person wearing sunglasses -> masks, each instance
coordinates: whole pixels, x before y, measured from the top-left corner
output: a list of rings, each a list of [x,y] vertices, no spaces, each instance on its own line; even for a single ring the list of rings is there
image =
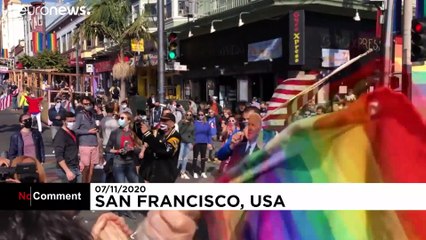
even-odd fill
[[[186,173],[186,164],[187,166],[189,152],[192,148],[192,144],[194,141],[194,129],[193,116],[192,112],[187,112],[184,119],[181,120],[178,125],[179,125],[179,133],[181,134],[182,140],[180,148],[178,167],[178,169],[180,169],[181,178],[184,179],[189,179],[189,177]]]
[[[26,156],[33,157],[43,164],[45,161],[45,152],[43,139],[41,133],[35,129],[32,129],[32,117],[28,114],[22,114],[19,118],[21,129],[13,134],[10,139],[10,145],[8,153],[8,159],[14,159],[19,156]]]
[[[125,112],[120,114],[118,121],[119,128],[113,131],[110,136],[106,147],[105,151],[110,153],[114,155],[113,160],[113,166],[112,170],[114,179],[116,183],[125,183],[126,179],[130,183],[138,183],[139,181],[138,175],[136,171],[136,163],[139,155],[142,149],[142,144],[141,140],[137,137],[135,132],[132,129],[133,119],[129,112]]]

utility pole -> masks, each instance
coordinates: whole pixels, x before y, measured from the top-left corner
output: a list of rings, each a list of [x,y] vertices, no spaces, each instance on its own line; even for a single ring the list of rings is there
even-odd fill
[[[393,36],[393,23],[394,5],[394,0],[391,0],[384,2],[387,3],[385,25],[384,38],[382,38],[384,41],[384,48],[383,71],[383,78],[382,82],[385,87],[389,87],[390,85],[390,77],[392,70]]]
[[[40,13],[38,13],[42,15],[43,27],[43,49],[41,50],[47,50],[47,37],[46,24],[46,20],[45,15],[42,10],[47,8],[44,8],[45,4],[45,0],[43,0],[42,3],[41,7],[40,8]]]
[[[403,55],[402,77],[401,88],[403,93],[411,100],[412,94],[412,73],[411,50],[411,34],[413,14],[413,0],[404,0],[403,23]]]
[[[76,87],[78,92],[83,91],[81,90],[80,75],[79,57],[79,50],[80,36],[78,36],[75,44],[76,56],[75,55],[76,66],[75,64],[76,70]],[[76,33],[80,35],[80,24],[77,24],[76,27]]]
[[[158,25],[157,29],[158,37],[158,89],[159,99],[160,103],[164,103],[164,98],[165,78],[164,73],[165,75],[165,53],[164,24],[164,0],[157,0],[157,12],[158,10],[157,17],[157,21]]]

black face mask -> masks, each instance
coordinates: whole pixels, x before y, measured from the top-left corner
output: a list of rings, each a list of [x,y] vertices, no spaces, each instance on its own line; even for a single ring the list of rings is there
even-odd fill
[[[24,128],[31,128],[32,126],[32,119],[30,118],[28,119],[24,121],[23,120],[23,124]]]

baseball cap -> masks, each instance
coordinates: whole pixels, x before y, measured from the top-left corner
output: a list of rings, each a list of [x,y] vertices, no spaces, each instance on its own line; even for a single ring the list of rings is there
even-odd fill
[[[170,120],[174,122],[176,122],[176,121],[175,117],[173,113],[168,113],[166,114],[159,119],[162,121],[166,121]]]

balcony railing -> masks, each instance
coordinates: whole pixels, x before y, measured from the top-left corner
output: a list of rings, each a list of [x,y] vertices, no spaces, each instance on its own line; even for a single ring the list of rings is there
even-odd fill
[[[252,3],[264,1],[265,0],[198,0],[196,6],[196,17],[200,18],[224,12],[231,9],[248,5],[252,4]],[[363,4],[363,0],[312,0],[308,1],[304,0],[275,0],[273,4],[282,5],[293,5],[316,4],[325,5],[338,7],[353,8],[368,8],[371,6]]]

